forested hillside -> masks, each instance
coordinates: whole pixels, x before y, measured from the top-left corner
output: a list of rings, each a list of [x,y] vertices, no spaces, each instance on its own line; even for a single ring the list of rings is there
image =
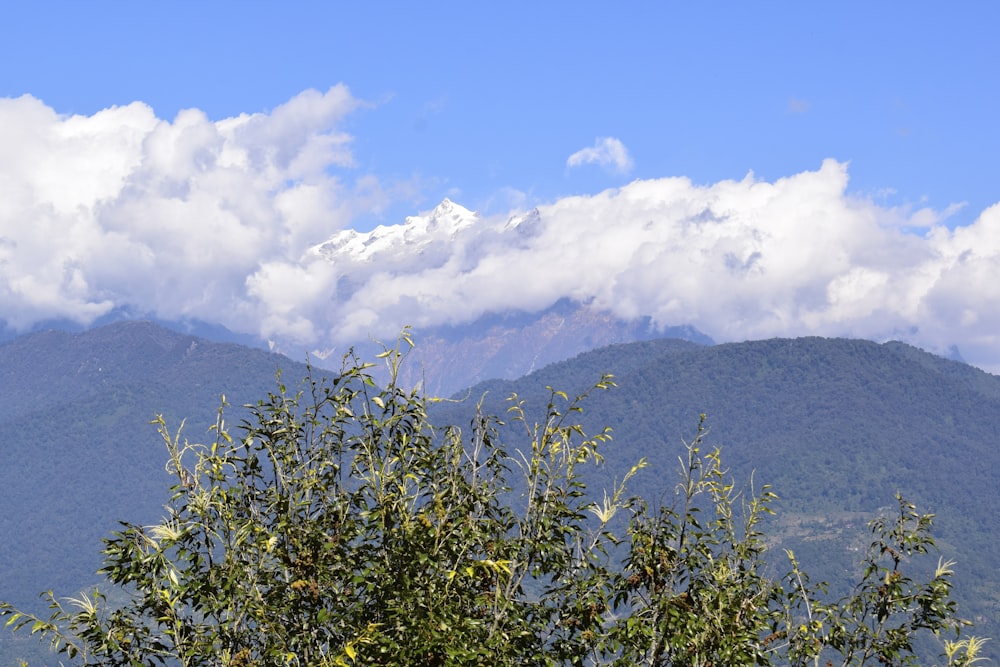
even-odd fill
[[[591,433],[610,425],[615,440],[602,446],[606,465],[588,478],[594,490],[609,486],[644,457],[650,464],[630,481],[630,491],[660,505],[673,502],[681,442],[694,436],[702,412],[708,415],[708,444],[722,446],[723,460],[736,480],[771,484],[779,497],[768,531],[775,575],[784,569],[780,547],[794,548],[806,570],[836,582],[851,578],[869,538],[865,525],[878,509],[892,506],[894,491],[937,515],[935,534],[946,555],[956,560],[956,582],[961,614],[976,621],[976,634],[1000,638],[999,558],[994,540],[1000,528],[996,478],[1000,429],[1000,378],[898,343],[809,338],[707,346],[667,339],[606,347],[554,365],[516,381],[489,381],[433,406],[431,423],[467,425],[481,396],[485,412],[504,416],[512,391],[525,401],[529,416],[543,413],[552,387],[571,393],[586,390],[605,372],[613,373],[618,386],[586,399],[581,421]],[[215,344],[143,322],[122,323],[80,334],[41,331],[0,346],[0,486],[5,492],[5,511],[0,519],[0,598],[30,609],[41,606],[37,593],[49,588],[68,595],[97,582],[100,542],[122,519],[139,524],[160,521],[167,496],[166,452],[149,420],[161,412],[173,429],[186,419],[185,433],[193,440],[205,441],[223,393],[234,407],[259,400],[274,390],[276,369],[292,388],[306,375],[306,367],[283,357],[236,345]],[[512,446],[522,437],[510,430],[500,432]],[[228,412],[230,422],[239,418],[239,409]]]
[[[929,517],[898,496],[870,522],[871,536],[857,548],[865,565],[832,600],[793,557],[784,576],[768,574],[768,534],[762,523],[776,497],[769,489],[735,491],[700,417],[696,439],[677,447],[676,491],[630,500],[619,483],[610,489],[588,488],[580,474],[601,461],[608,428],[589,432],[579,422],[582,401],[552,390],[536,407],[518,401],[507,419],[525,429],[521,437],[499,431],[496,418],[480,415],[466,432],[428,422],[429,398],[395,382],[403,352],[385,352],[391,382],[381,387],[362,362],[354,361],[333,377],[312,379],[300,392],[281,388],[248,410],[237,429],[222,424],[199,445],[174,439],[162,419],[156,420],[169,457],[170,497],[158,522],[127,522],[104,541],[101,591],[70,597],[48,593],[49,612],[40,613],[0,600],[0,619],[16,632],[38,634],[74,663],[92,665],[413,665],[656,665],[660,667],[808,664],[974,664],[983,642],[966,632],[953,604],[953,561],[938,560]],[[591,388],[596,394],[612,387],[605,374]],[[7,656],[24,657],[24,645],[9,644]],[[642,470],[635,464],[622,480]]]
[[[549,386],[570,392],[583,390],[603,372],[613,373],[618,387],[589,398],[582,420],[590,428],[611,425],[614,441],[605,447],[606,467],[593,481],[605,486],[622,477],[633,462],[646,457],[650,466],[633,479],[629,489],[643,497],[669,503],[674,493],[676,460],[682,438],[693,438],[700,414],[706,414],[711,443],[720,446],[734,479],[771,484],[779,497],[771,530],[785,547],[793,547],[808,568],[834,580],[857,565],[859,550],[867,538],[865,524],[880,507],[890,506],[896,490],[928,512],[936,513],[936,534],[946,553],[958,561],[957,585],[964,612],[976,621],[978,634],[1000,638],[1000,556],[995,543],[1000,530],[1000,499],[996,493],[1000,463],[1000,379],[963,364],[936,357],[901,343],[878,344],[860,340],[807,338],[770,340],[703,347],[677,341],[661,340],[606,347],[546,368],[515,382],[486,382],[463,394],[464,402],[439,405],[436,421],[460,423],[484,394],[484,411],[502,415],[511,392],[531,406],[547,400]]]
[[[50,588],[69,595],[96,582],[102,539],[122,521],[149,522],[160,520],[167,497],[166,451],[150,421],[161,412],[174,430],[186,419],[184,433],[193,440],[205,440],[223,395],[235,406],[258,400],[275,387],[275,373],[280,367],[294,385],[305,375],[305,367],[286,358],[234,344],[218,344],[168,330],[148,322],[123,322],[80,334],[49,330],[22,337],[0,347],[0,487],[3,491],[4,511],[0,516],[0,597],[30,608],[40,605],[39,593]]]

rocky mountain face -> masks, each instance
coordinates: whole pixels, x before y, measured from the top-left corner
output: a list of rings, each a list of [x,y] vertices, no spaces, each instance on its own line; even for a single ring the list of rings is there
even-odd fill
[[[410,362],[404,368],[403,383],[407,386],[420,386],[431,396],[449,396],[484,380],[518,378],[545,366],[603,346],[662,338],[675,338],[711,346],[712,340],[692,327],[686,326],[657,329],[649,317],[626,321],[588,305],[562,300],[540,313],[509,312],[486,316],[468,325],[419,329],[413,331],[414,348]]]

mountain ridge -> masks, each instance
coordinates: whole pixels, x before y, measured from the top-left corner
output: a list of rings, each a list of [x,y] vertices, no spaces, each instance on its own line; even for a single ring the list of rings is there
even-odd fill
[[[863,524],[892,502],[895,491],[938,517],[935,533],[947,557],[958,561],[961,608],[981,626],[977,634],[997,637],[1000,627],[1000,558],[996,554],[995,535],[1000,534],[1000,501],[996,493],[1000,457],[1000,378],[959,362],[943,359],[901,343],[811,337],[699,346],[679,345],[662,340],[609,346],[552,365],[517,380],[484,382],[468,390],[465,403],[435,406],[438,422],[464,424],[478,404],[488,414],[505,414],[507,397],[513,394],[527,406],[544,406],[551,398],[550,386],[573,395],[586,390],[605,372],[613,372],[616,388],[589,394],[579,418],[588,434],[612,427],[612,440],[604,449],[605,465],[589,473],[592,486],[606,489],[643,458],[648,466],[630,481],[632,492],[665,504],[673,494],[676,460],[683,440],[693,438],[701,415],[707,415],[708,447],[721,446],[723,460],[736,484],[770,484],[779,497],[773,532],[781,548],[793,548],[808,572],[832,580],[857,564],[853,550],[864,537]]]
[[[898,491],[939,516],[937,534],[947,556],[958,559],[963,609],[984,626],[980,633],[1000,637],[1000,628],[991,619],[1000,618],[1000,560],[992,537],[1000,532],[1000,505],[995,492],[1000,459],[1000,378],[900,343],[811,337],[707,345],[679,339],[655,339],[604,346],[549,365],[519,379],[486,381],[460,393],[465,401],[434,403],[433,423],[466,425],[480,400],[487,412],[504,417],[510,392],[526,402],[529,418],[543,410],[554,388],[571,393],[588,389],[604,372],[615,373],[617,388],[593,394],[583,405],[582,423],[589,433],[611,425],[614,439],[605,449],[606,464],[591,474],[597,494],[643,457],[650,463],[634,480],[633,490],[656,502],[669,502],[679,444],[694,433],[700,413],[708,413],[709,443],[723,446],[723,459],[735,479],[772,483],[780,497],[774,532],[782,545],[793,547],[808,571],[816,558],[835,574],[849,566],[850,551],[864,531],[859,526]],[[278,368],[291,389],[309,368],[284,357],[241,345],[215,343],[146,323],[124,322],[84,333],[42,332],[0,346],[0,487],[7,491],[8,511],[0,519],[7,540],[0,544],[0,597],[31,607],[46,587],[67,595],[96,582],[99,542],[120,520],[157,521],[166,492],[165,453],[149,420],[163,412],[172,432],[186,418],[185,432],[195,441],[207,438],[223,393],[235,407],[227,414],[230,424],[239,422],[239,406],[275,391]]]

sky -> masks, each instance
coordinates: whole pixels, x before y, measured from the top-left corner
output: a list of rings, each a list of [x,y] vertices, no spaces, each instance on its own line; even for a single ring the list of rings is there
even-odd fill
[[[718,341],[806,335],[901,339],[944,354],[954,346],[967,361],[1000,373],[1000,143],[999,6],[992,3],[628,3],[415,3],[111,2],[11,3],[0,14],[0,322],[18,333],[57,319],[89,324],[113,313],[204,321],[274,342],[281,349],[330,351],[358,336],[391,334],[404,324],[457,324],[498,309],[540,310],[568,296],[626,317],[649,316],[662,326],[692,324]],[[380,238],[408,238],[407,245],[365,259],[317,249],[332,239],[379,230]],[[434,224],[431,213],[445,198],[476,214],[460,230]]]

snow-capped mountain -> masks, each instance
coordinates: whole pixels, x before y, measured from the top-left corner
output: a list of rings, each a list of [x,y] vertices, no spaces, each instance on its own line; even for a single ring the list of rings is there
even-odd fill
[[[488,378],[512,379],[599,346],[662,337],[676,337],[711,345],[710,339],[691,327],[665,327],[648,317],[622,317],[599,305],[587,291],[568,297],[587,275],[571,269],[563,279],[566,284],[542,284],[505,269],[498,276],[495,258],[528,245],[550,244],[549,263],[566,266],[579,260],[561,255],[558,237],[548,239],[542,215],[537,209],[503,219],[482,216],[446,198],[429,213],[407,217],[402,224],[379,226],[368,232],[344,229],[308,251],[338,275],[334,300],[342,309],[341,330],[351,329],[354,334],[327,352],[335,362],[348,346],[371,354],[371,337],[391,342],[404,325],[411,325],[417,345],[406,381],[437,395],[447,395]],[[376,309],[387,316],[381,323],[366,319]]]
[[[353,261],[370,261],[380,256],[390,255],[396,257],[404,253],[420,253],[437,244],[454,242],[461,233],[477,224],[481,220],[479,215],[446,198],[427,215],[408,216],[403,224],[381,225],[369,232],[361,232],[351,229],[340,231],[328,240],[314,247],[309,251],[333,262],[346,260]]]

